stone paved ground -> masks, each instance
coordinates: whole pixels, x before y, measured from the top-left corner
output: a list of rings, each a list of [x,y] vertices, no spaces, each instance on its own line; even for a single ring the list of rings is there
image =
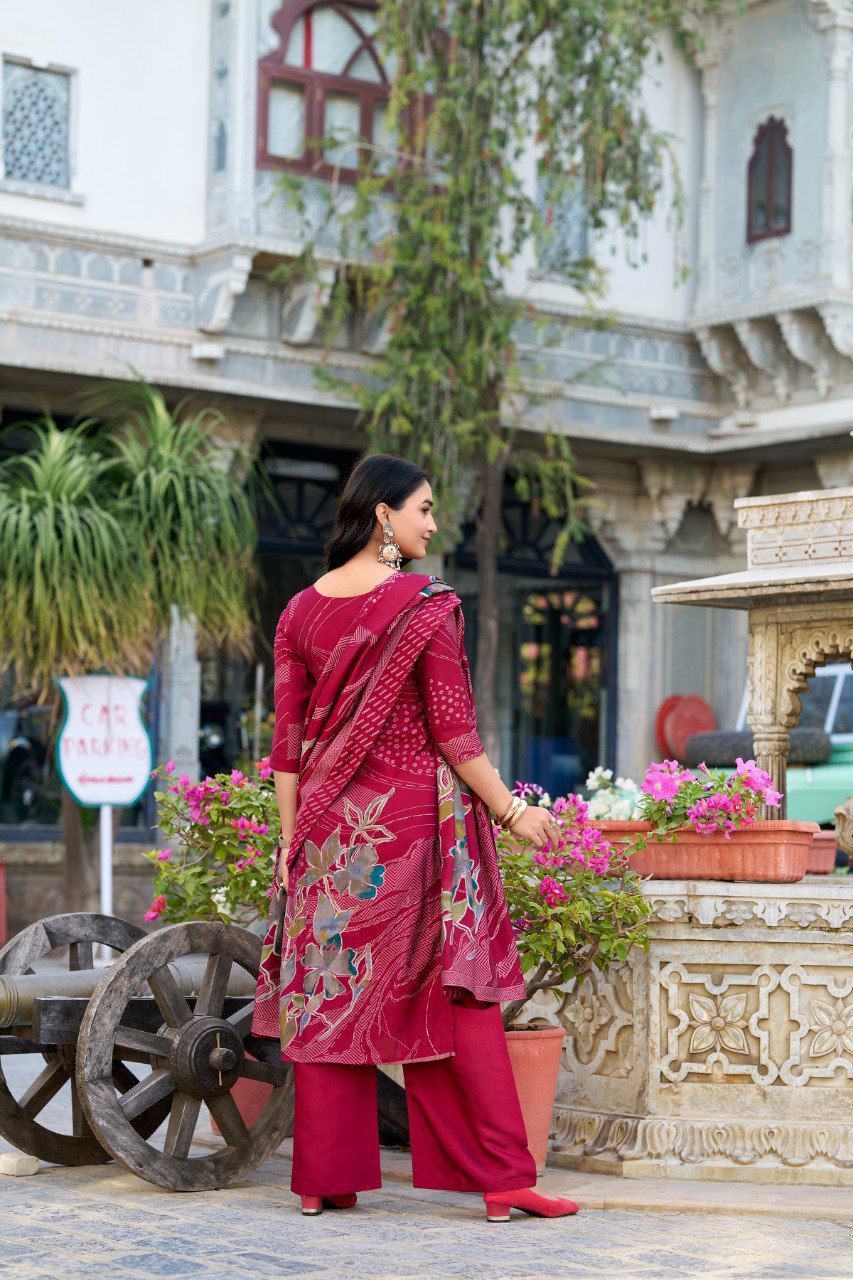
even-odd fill
[[[611,1280],[675,1280],[695,1276],[707,1280],[851,1280],[853,1276],[853,1217],[849,1216],[850,1191],[836,1189],[839,1219],[816,1220],[797,1214],[798,1191],[789,1188],[791,1215],[586,1209],[572,1219],[546,1221],[515,1214],[510,1225],[486,1225],[481,1201],[471,1196],[416,1190],[397,1180],[400,1156],[388,1160],[391,1177],[382,1191],[366,1193],[356,1210],[303,1219],[289,1189],[289,1159],[284,1151],[255,1172],[245,1185],[228,1191],[180,1195],[158,1190],[113,1165],[78,1170],[44,1166],[38,1176],[0,1179],[0,1276],[25,1280],[151,1280],[204,1277],[208,1280],[268,1280],[301,1275],[313,1280],[440,1280],[454,1276],[482,1280]],[[556,1188],[568,1175],[550,1170],[545,1179]],[[67,1115],[59,1103],[53,1114],[57,1126],[66,1127]],[[679,1187],[668,1183],[662,1203],[679,1198]]]

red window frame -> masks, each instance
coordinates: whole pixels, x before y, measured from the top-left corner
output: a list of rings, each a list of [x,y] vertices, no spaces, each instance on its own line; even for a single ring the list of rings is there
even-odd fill
[[[301,156],[292,159],[270,154],[267,149],[267,133],[271,89],[277,82],[303,88],[305,110],[305,138],[316,141],[323,136],[326,94],[339,92],[358,98],[360,115],[359,133],[362,139],[372,141],[375,107],[389,99],[390,85],[370,36],[362,32],[355,15],[350,10],[378,10],[380,0],[363,0],[350,4],[326,0],[286,0],[271,21],[280,38],[279,48],[259,61],[256,164],[260,169],[282,169],[303,174],[310,172],[320,178],[336,178],[351,183],[357,179],[358,170],[335,165],[324,159],[317,146],[306,146]],[[311,11],[321,6],[332,7],[363,38],[351,56],[343,74],[320,73],[312,68],[313,50]],[[283,62],[295,22],[305,16],[305,67],[298,67]],[[382,78],[380,82],[363,81],[347,75],[346,71],[364,51],[373,58]],[[366,149],[361,148],[363,162],[367,158]]]
[[[787,127],[782,119],[771,117],[760,126],[755,135],[752,154],[748,163],[747,200],[747,244],[790,234],[792,227],[792,192],[793,152],[787,137]],[[756,228],[754,218],[757,197],[756,174],[763,151],[766,155],[766,175],[765,192],[767,215],[767,228]],[[776,204],[780,183],[782,183],[783,206],[785,213],[784,225],[772,226],[772,214]],[[776,143],[780,138],[787,161],[787,174],[776,175]]]

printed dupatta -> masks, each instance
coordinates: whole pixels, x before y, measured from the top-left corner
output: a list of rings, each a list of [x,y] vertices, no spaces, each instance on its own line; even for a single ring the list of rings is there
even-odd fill
[[[307,707],[297,790],[297,817],[286,864],[292,869],[316,822],[325,814],[359,768],[388,717],[404,681],[429,640],[448,614],[462,606],[449,584],[433,576],[406,573],[390,583],[377,599],[367,602],[349,632],[335,649],[317,680]],[[441,962],[443,986],[464,988],[481,1000],[504,1001],[522,998],[526,992],[501,885],[490,810],[442,758],[436,774],[442,901]],[[273,905],[264,945],[254,1019],[257,1028],[271,1024],[269,1003],[278,998],[281,971],[280,914]],[[458,652],[473,703],[473,691],[462,639]]]

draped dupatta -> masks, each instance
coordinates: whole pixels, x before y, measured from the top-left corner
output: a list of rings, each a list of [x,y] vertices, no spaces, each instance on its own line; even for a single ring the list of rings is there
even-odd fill
[[[368,600],[316,679],[306,711],[297,792],[297,818],[286,861],[292,870],[319,819],[327,813],[358,770],[383,727],[406,679],[431,636],[452,611],[462,606],[447,582],[415,573],[398,575],[376,598]],[[468,989],[480,1000],[511,1000],[524,995],[524,984],[500,882],[490,812],[482,800],[474,795],[442,758],[436,772],[437,831],[441,849],[442,931],[440,959],[443,985]],[[282,960],[276,941],[281,939],[283,923],[273,908],[267,928],[253,1024],[257,1034],[270,1034],[279,988]],[[463,644],[458,654],[473,698]]]

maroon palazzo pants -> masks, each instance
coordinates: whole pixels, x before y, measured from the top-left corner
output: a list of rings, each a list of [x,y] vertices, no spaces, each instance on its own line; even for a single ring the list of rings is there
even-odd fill
[[[475,1192],[515,1190],[536,1184],[536,1165],[527,1147],[525,1129],[506,1044],[499,1004],[478,1002],[468,995],[452,1003],[455,1056],[403,1065],[410,1126],[414,1187]],[[381,1187],[375,1064],[294,1063],[295,1103],[292,1191],[301,1196],[337,1195]]]

